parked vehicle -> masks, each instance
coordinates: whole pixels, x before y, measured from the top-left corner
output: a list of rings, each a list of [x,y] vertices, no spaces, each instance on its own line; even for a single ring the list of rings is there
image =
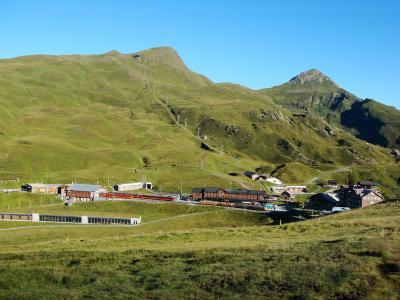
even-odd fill
[[[270,203],[266,203],[264,206],[264,210],[269,211],[286,212],[287,210],[287,206],[283,205],[274,204]]]
[[[342,212],[348,211],[352,210],[348,207],[333,207],[332,210],[332,212]]]
[[[323,210],[319,212],[319,215],[323,216],[321,215],[327,215],[332,213],[332,211],[324,210]]]

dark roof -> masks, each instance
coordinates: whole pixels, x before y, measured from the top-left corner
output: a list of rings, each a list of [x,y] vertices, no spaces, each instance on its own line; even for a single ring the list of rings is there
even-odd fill
[[[195,188],[191,191],[194,193],[200,193],[204,191],[205,192],[215,193],[221,190],[225,191],[226,193],[233,194],[237,194],[256,195],[264,195],[265,193],[265,191],[254,190],[244,189],[229,189],[213,187],[209,187],[211,188]]]
[[[372,181],[368,181],[364,180],[363,181],[359,181],[358,184],[358,185],[369,186],[377,186],[378,184]]]
[[[245,170],[244,175],[251,177],[253,175],[260,175],[258,173],[251,171],[246,171]]]
[[[311,202],[314,201],[322,200],[329,203],[333,203],[335,204],[339,202],[340,201],[338,197],[336,195],[332,194],[323,193],[319,193],[310,197],[310,200]]]
[[[264,195],[265,193],[265,191],[258,190],[240,189],[226,189],[224,190],[228,193],[235,194],[247,194],[260,195],[260,194]]]
[[[194,193],[202,193],[203,191],[206,192],[216,192],[222,189],[223,188],[217,188],[211,187],[209,188],[193,188],[192,191]]]
[[[101,190],[103,188],[99,185],[83,184],[73,184],[69,186],[68,190],[77,191],[94,192]]]

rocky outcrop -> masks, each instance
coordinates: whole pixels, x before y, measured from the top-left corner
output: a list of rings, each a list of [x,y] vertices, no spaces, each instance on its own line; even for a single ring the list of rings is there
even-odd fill
[[[200,146],[201,149],[212,152],[215,152],[215,150],[210,146],[203,142],[202,142]]]
[[[266,119],[271,119],[276,121],[280,121],[284,120],[284,118],[283,114],[279,111],[278,110],[270,112],[267,112],[263,110],[260,110],[260,111],[256,113],[256,118],[261,121],[268,120]]]
[[[236,125],[229,125],[225,127],[225,129],[229,136],[230,135],[235,135],[239,134],[239,127]]]
[[[313,69],[306,71],[299,74],[291,79],[290,78],[289,84],[299,85],[303,85],[307,83],[318,83],[320,84],[326,82],[332,83],[333,85],[337,86],[337,84],[333,82],[330,78],[318,70],[316,69]]]

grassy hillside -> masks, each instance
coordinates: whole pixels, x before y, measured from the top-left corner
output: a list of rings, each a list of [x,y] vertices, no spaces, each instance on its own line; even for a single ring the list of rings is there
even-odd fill
[[[53,225],[19,229],[1,228],[0,233],[2,244],[0,248],[0,298],[50,298],[54,299],[77,298],[130,298],[177,299],[199,298],[204,299],[259,299],[263,298],[282,299],[300,298],[395,299],[400,295],[400,237],[399,233],[400,207],[397,203],[390,203],[313,220],[277,226],[265,225],[267,220],[254,213],[236,212],[207,207],[205,211],[186,213],[174,204],[147,204],[143,213],[149,212],[149,221],[137,227],[83,226],[78,225],[66,226]],[[143,204],[120,203],[112,207],[107,203],[77,204],[70,212],[77,213],[88,210],[96,214],[122,212],[127,208],[133,213],[140,211]],[[66,213],[60,205],[40,208],[45,211]],[[15,227],[12,223],[0,222],[8,227]]]
[[[140,52],[140,59],[113,51],[102,55],[32,56],[0,60],[0,175],[4,186],[17,186],[26,181],[63,182],[97,182],[103,184],[146,179],[153,181],[158,190],[175,192],[188,191],[195,186],[261,187],[243,176],[232,177],[227,173],[244,171],[267,166],[272,170],[296,162],[305,170],[308,176],[291,169],[279,174],[292,183],[300,183],[314,178],[323,166],[341,169],[349,165],[367,170],[396,166],[388,150],[364,142],[314,114],[296,114],[275,103],[272,96],[231,84],[215,84],[206,78],[189,70],[172,48],[157,48]],[[391,183],[390,175],[386,174],[379,180]]]
[[[400,111],[392,107],[387,106],[370,99],[366,99],[365,101],[357,102],[352,105],[350,110],[342,112],[341,116],[342,124],[356,131],[356,136],[371,143],[379,144],[386,147],[390,147],[399,148],[400,144]]]
[[[311,113],[320,116],[330,124],[342,127],[357,137],[368,142],[386,147],[390,147],[395,148],[400,146],[400,111],[393,107],[390,107],[369,99],[363,101],[335,84],[331,79],[317,70],[309,70],[294,77],[289,82],[273,88],[260,90],[261,93],[270,97],[277,103],[290,110],[297,113]]]

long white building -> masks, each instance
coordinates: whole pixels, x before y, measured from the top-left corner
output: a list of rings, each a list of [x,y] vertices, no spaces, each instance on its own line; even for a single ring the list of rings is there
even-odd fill
[[[152,189],[152,183],[150,182],[136,182],[134,183],[125,183],[114,185],[114,187],[113,187],[115,191],[131,191],[141,189]]]

